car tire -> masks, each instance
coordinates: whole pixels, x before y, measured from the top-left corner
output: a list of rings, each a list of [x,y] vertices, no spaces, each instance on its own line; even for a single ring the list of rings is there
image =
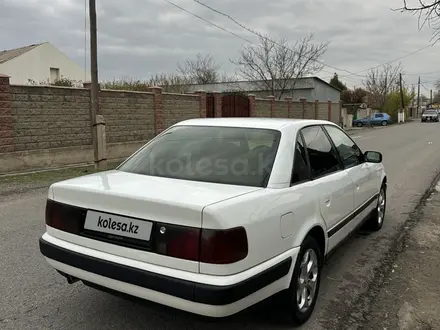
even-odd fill
[[[382,121],[381,124],[383,126],[387,126],[388,125],[387,121]]]
[[[356,124],[358,128],[359,127],[362,127],[363,125],[364,124],[360,122]]]
[[[385,184],[383,184],[380,190],[376,206],[369,218],[367,224],[368,229],[372,231],[378,231],[382,228],[385,216],[386,210],[386,188]]]
[[[285,293],[283,299],[283,306],[288,308],[287,315],[291,315],[288,322],[294,326],[298,326],[305,323],[310,317],[313,312],[317,299],[319,290],[321,275],[323,252],[315,239],[311,236],[307,236],[301,246],[294,268],[289,288]],[[310,267],[310,271],[307,271],[307,263]],[[304,289],[301,289],[301,284]]]

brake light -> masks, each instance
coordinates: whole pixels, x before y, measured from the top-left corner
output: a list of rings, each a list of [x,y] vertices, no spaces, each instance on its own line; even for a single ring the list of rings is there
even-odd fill
[[[52,200],[47,200],[45,214],[45,219],[47,225],[56,229],[75,234],[79,234],[81,230],[85,217],[85,210],[79,208],[64,204],[59,203]]]
[[[177,226],[175,225],[156,223],[156,232],[154,236],[156,241],[155,248],[156,253],[187,260],[198,261],[199,255],[200,229],[191,227]]]
[[[157,224],[156,229],[156,252],[168,256],[187,260],[196,261],[213,264],[230,264],[244,259],[248,253],[248,244],[246,232],[243,227],[239,227],[225,230],[203,229],[165,224]]]
[[[215,264],[230,264],[244,259],[248,253],[248,244],[246,232],[242,226],[230,229],[222,230],[206,229],[202,229],[200,253],[200,262]]]

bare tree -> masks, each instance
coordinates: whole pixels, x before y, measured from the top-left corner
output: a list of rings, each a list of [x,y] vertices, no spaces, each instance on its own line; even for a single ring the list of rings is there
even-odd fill
[[[324,43],[316,44],[312,43],[313,37],[313,33],[308,36],[303,38],[291,46],[285,37],[275,41],[268,35],[264,36],[260,35],[260,43],[258,46],[250,45],[245,45],[241,51],[238,60],[232,60],[231,62],[237,65],[237,75],[255,83],[259,89],[269,91],[279,99],[287,92],[293,90],[296,82],[297,78],[317,72],[323,68],[323,64],[319,60],[325,53],[328,47],[328,43]]]
[[[219,71],[220,67],[215,61],[212,55],[203,55],[198,53],[195,59],[189,59],[185,60],[184,64],[178,64],[177,71],[188,81],[192,83],[201,84],[215,83],[220,80],[220,76]]]
[[[403,4],[402,8],[394,9],[403,12],[409,12],[414,14],[418,16],[419,22],[419,29],[422,29],[425,24],[428,23],[428,25],[434,29],[434,32],[432,37],[432,41],[436,42],[440,40],[440,0],[414,0],[415,5],[408,5],[408,0],[403,0]]]
[[[388,64],[381,67],[369,70],[366,75],[366,79],[362,82],[368,94],[368,102],[371,106],[375,108],[380,109],[385,105],[387,98],[391,93],[396,91],[399,87],[399,76],[401,72],[403,75],[403,69],[400,63],[394,66],[392,64]]]

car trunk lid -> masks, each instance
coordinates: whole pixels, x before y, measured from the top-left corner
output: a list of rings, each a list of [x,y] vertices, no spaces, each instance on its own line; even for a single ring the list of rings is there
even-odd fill
[[[231,198],[258,190],[263,188],[226,185],[210,183],[180,180],[134,174],[114,170],[59,182],[51,186],[50,191],[51,196],[54,201],[63,205],[74,206],[82,210],[82,223],[77,236],[66,235],[62,232],[54,231],[54,235],[77,244],[129,258],[150,263],[191,271],[198,271],[198,262],[194,260],[180,260],[173,262],[173,258],[161,254],[161,229],[163,225],[171,230],[177,230],[182,227],[202,228],[202,212],[204,207]]]

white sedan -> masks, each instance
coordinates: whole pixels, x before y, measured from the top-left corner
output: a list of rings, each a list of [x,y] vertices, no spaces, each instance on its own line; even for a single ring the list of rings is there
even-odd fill
[[[56,183],[49,188],[46,210],[46,231],[39,241],[41,251],[48,263],[72,283],[80,280],[85,284],[99,289],[120,292],[197,314],[213,317],[229,316],[279,292],[293,324],[302,324],[310,317],[317,299],[323,262],[326,255],[363,223],[373,230],[382,228],[385,213],[387,181],[380,152],[371,151],[362,152],[353,140],[336,125],[327,121],[253,118],[188,119],[170,127],[133,154],[115,170],[85,176]]]

